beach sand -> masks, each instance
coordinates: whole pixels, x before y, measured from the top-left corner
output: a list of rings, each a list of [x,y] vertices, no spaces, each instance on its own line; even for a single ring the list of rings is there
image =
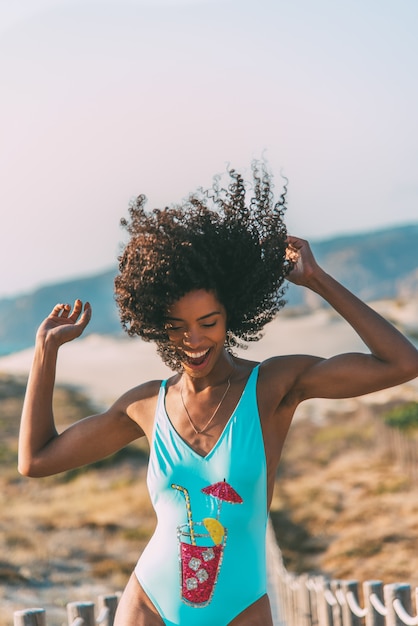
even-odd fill
[[[75,386],[86,392],[99,407],[107,406],[127,390],[148,380],[165,378],[172,374],[157,355],[154,345],[143,341],[138,338],[90,335],[60,347],[56,382]],[[285,310],[267,326],[263,338],[258,342],[250,344],[247,350],[236,350],[237,355],[260,362],[272,356],[290,354],[310,354],[325,357],[344,352],[367,351],[366,347],[348,324],[329,309],[321,309],[306,315],[292,315]],[[407,327],[415,332],[418,328],[418,299],[402,306],[392,301],[377,303],[373,306],[403,327]],[[0,371],[12,374],[27,376],[33,356],[33,348],[0,358]],[[380,397],[384,402],[394,394],[399,396],[400,388],[372,395],[375,401]],[[406,386],[416,390],[418,383],[414,382]]]
[[[128,389],[150,379],[160,379],[171,375],[171,371],[163,365],[153,345],[132,338],[91,335],[63,346],[60,350],[57,375],[57,383],[73,385],[81,389],[95,401],[99,408],[105,407]],[[238,354],[252,360],[260,361],[275,355],[306,353],[327,357],[338,353],[350,351],[367,351],[365,346],[350,327],[331,311],[322,309],[307,315],[291,315],[285,311],[267,327],[264,337],[260,342],[252,344],[246,351],[238,350]],[[48,609],[48,619],[52,623],[62,623],[63,608],[62,599],[68,591],[72,600],[94,599],[99,593],[109,593],[113,590],[93,582],[80,589],[74,584],[70,590],[57,584],[51,588],[6,586],[0,602],[5,613],[27,606],[40,604]],[[412,382],[358,399],[338,400],[311,400],[298,407],[297,416],[307,416],[319,422],[329,413],[348,413],[356,411],[362,402],[383,404],[390,401],[418,400],[418,379]],[[32,359],[33,348],[0,358],[0,371],[27,377]],[[399,322],[400,326],[406,322],[415,334],[418,324],[418,317],[413,310],[409,315],[395,303],[381,303],[380,307],[388,317]],[[397,318],[396,313],[401,313],[404,319]]]

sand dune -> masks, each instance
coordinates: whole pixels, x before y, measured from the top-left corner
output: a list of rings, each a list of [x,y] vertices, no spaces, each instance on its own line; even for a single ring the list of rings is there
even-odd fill
[[[171,372],[162,362],[156,353],[154,346],[137,339],[126,337],[117,338],[97,335],[91,335],[63,346],[60,350],[57,375],[57,382],[75,385],[83,389],[100,405],[106,405],[128,389],[147,380],[169,376]],[[291,316],[285,311],[267,327],[262,340],[249,346],[247,350],[240,350],[236,353],[247,358],[260,361],[275,355],[306,353],[327,357],[338,353],[350,351],[366,351],[366,347],[354,332],[349,325],[331,311],[322,309],[308,315]],[[415,330],[418,325],[418,300],[403,306],[390,302],[377,303],[375,307],[393,320],[397,320],[401,325]],[[34,349],[29,349],[0,358],[0,371],[16,374],[28,375]],[[403,389],[403,393],[414,394],[417,390],[417,380]],[[385,400],[391,392],[399,395],[399,390],[385,392]],[[374,401],[377,394],[373,394]]]

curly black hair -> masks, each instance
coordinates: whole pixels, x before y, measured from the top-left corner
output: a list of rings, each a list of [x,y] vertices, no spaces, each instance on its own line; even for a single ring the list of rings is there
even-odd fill
[[[129,207],[130,221],[122,218],[121,223],[131,236],[119,259],[119,273],[115,280],[115,298],[119,308],[122,325],[129,335],[140,335],[144,340],[156,342],[159,354],[167,365],[175,370],[181,369],[181,365],[168,339],[166,328],[166,318],[168,307],[190,291],[201,289],[213,292],[225,308],[227,316],[227,336],[226,347],[230,352],[234,346],[244,346],[246,342],[260,340],[264,325],[272,320],[284,303],[284,281],[292,266],[285,255],[287,232],[283,219],[286,208],[286,183],[277,202],[274,201],[272,179],[264,162],[252,161],[253,182],[248,184],[235,169],[228,169],[228,185],[221,186],[221,176],[216,176],[210,189],[198,189],[181,204],[145,212],[146,196],[140,195]],[[252,197],[245,203],[249,189]]]

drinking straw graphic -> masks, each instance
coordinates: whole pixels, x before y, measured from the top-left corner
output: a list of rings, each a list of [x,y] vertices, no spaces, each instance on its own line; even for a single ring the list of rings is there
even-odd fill
[[[176,484],[172,484],[171,487],[183,493],[186,503],[187,516],[188,520],[188,524],[190,531],[190,540],[192,545],[196,545],[193,521],[192,519],[192,515],[190,497],[189,493],[187,489],[181,486]]]

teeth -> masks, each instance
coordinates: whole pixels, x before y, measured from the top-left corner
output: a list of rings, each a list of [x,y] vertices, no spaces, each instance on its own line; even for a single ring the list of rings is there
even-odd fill
[[[195,352],[189,352],[184,350],[184,353],[190,358],[192,358],[197,359],[203,357],[206,353],[207,355],[208,350],[202,351],[197,353]]]

